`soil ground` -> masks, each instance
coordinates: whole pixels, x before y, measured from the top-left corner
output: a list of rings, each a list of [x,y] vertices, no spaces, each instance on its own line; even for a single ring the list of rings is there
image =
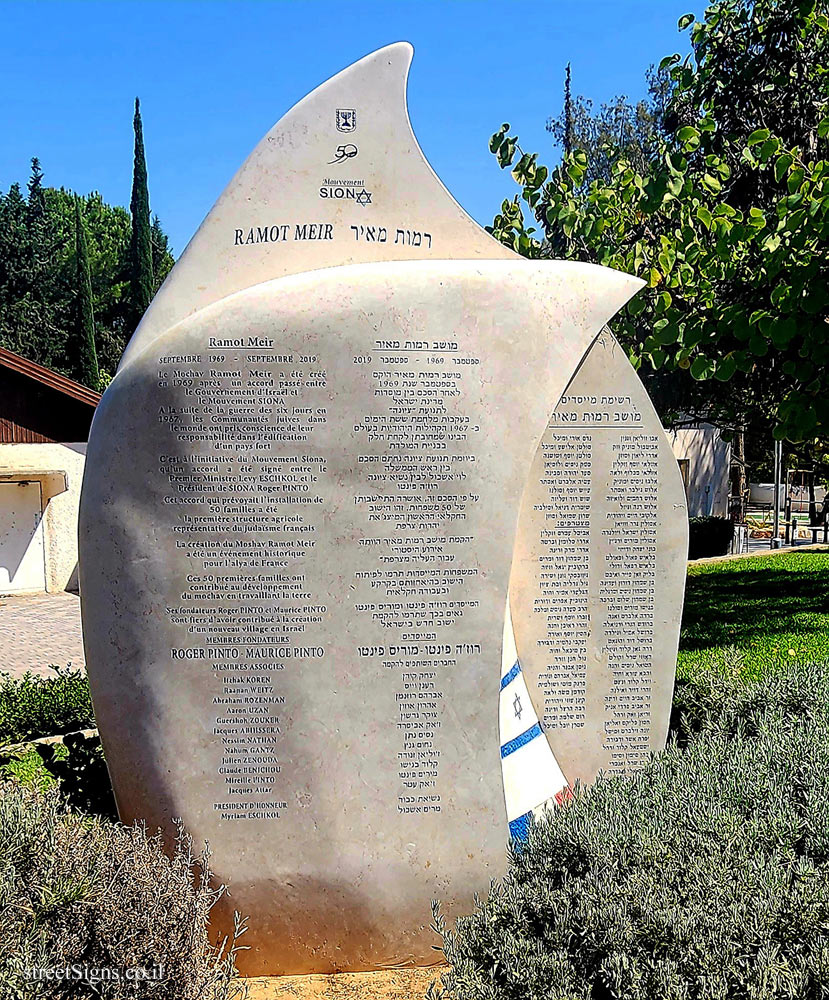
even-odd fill
[[[431,982],[439,977],[446,967],[438,966],[430,968],[406,969],[359,973],[345,973],[334,975],[323,975],[253,978],[245,980],[248,987],[248,1000],[422,1000]]]

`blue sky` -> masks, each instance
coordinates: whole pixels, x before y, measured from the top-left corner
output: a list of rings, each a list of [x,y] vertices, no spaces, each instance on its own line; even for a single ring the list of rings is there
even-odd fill
[[[513,183],[487,150],[488,137],[505,121],[511,122],[526,150],[539,150],[542,163],[554,157],[544,122],[561,107],[564,65],[572,63],[573,89],[599,103],[620,92],[636,99],[645,93],[645,70],[668,52],[687,52],[687,34],[677,33],[677,19],[688,10],[700,16],[706,4],[695,0],[552,0],[537,4],[506,0],[339,0],[183,0],[18,2],[2,1],[0,14],[0,189],[27,179],[30,157],[39,155],[49,184],[81,191],[99,190],[108,202],[128,205],[130,195],[133,98],[141,97],[152,210],[159,215],[178,255],[246,155],[276,120],[308,92],[362,55],[393,41],[409,40],[416,50],[408,87],[411,119],[423,151],[456,199],[482,224],[490,222],[502,199],[515,193]]]

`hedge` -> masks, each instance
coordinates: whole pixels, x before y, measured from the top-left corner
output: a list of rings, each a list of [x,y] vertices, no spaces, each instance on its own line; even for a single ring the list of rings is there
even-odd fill
[[[667,749],[632,779],[603,778],[532,827],[527,844],[511,851],[507,876],[453,930],[446,927],[438,906],[434,915],[452,969],[442,984],[446,995],[463,1000],[804,1000],[826,996],[829,979],[829,665],[798,666],[747,688],[741,680],[712,677],[683,687],[677,701],[678,733]]]
[[[212,887],[208,855],[195,855],[190,841],[181,831],[172,856],[166,856],[157,837],[148,836],[140,826],[128,827],[68,812],[55,790],[43,792],[13,784],[0,785],[0,991],[3,1000],[51,1000],[59,997],[77,1000],[228,1000],[243,993],[233,981],[235,943],[218,947],[208,941],[207,917],[223,890]]]
[[[95,727],[94,716],[87,678],[83,671],[55,668],[55,675],[43,677],[30,673],[18,678],[0,674],[0,744],[14,744],[28,739],[60,734]]]

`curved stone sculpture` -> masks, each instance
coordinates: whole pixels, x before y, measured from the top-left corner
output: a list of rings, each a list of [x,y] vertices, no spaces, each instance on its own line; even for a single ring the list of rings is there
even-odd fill
[[[416,147],[405,110],[405,78],[412,50],[402,43],[372,54],[309,95],[268,133],[215,206],[149,308],[95,414],[81,508],[81,585],[85,643],[91,688],[120,814],[169,831],[174,816],[211,846],[215,871],[233,892],[215,919],[225,929],[235,907],[251,917],[242,964],[247,973],[355,970],[435,961],[428,905],[436,897],[461,914],[504,868],[506,839],[524,836],[529,817],[566,796],[568,783],[592,778],[598,768],[626,770],[664,742],[682,595],[684,508],[678,471],[643,389],[603,326],[642,284],[631,276],[581,263],[523,261],[489,238],[451,200]],[[639,615],[634,633],[615,633],[614,572],[649,572],[647,555],[630,550],[621,505],[656,470],[657,513],[646,526],[660,588],[629,595]],[[574,460],[601,522],[586,542],[554,568],[549,556],[567,543],[567,516],[551,521],[570,485],[549,482]],[[560,713],[549,688],[569,667],[549,652],[566,637],[555,616],[558,596],[588,604],[574,626],[587,644],[587,667],[573,660],[570,713]],[[597,398],[588,442],[556,439],[569,396],[631,397],[622,430],[656,449],[629,447]],[[640,636],[648,621],[662,633],[647,649]],[[568,567],[584,585],[565,586]]]

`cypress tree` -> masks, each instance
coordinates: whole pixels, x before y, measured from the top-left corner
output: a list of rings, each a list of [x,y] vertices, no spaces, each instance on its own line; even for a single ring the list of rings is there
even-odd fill
[[[563,147],[565,156],[569,156],[572,152],[573,148],[573,122],[572,107],[571,84],[571,66],[569,62],[566,67],[564,98],[564,130]]]
[[[28,195],[28,209],[30,218],[39,222],[46,214],[45,194],[43,186],[43,179],[44,175],[38,158],[34,156],[31,160],[31,174],[27,185]]]
[[[77,380],[88,387],[98,390],[100,378],[95,342],[94,318],[88,252],[85,231],[80,208],[80,200],[76,195],[75,200],[76,293],[75,354],[75,372]]]
[[[133,331],[151,302],[153,291],[152,244],[147,173],[139,101],[136,97],[134,120],[134,159],[133,180],[130,206],[132,225],[129,253],[129,324]]]

